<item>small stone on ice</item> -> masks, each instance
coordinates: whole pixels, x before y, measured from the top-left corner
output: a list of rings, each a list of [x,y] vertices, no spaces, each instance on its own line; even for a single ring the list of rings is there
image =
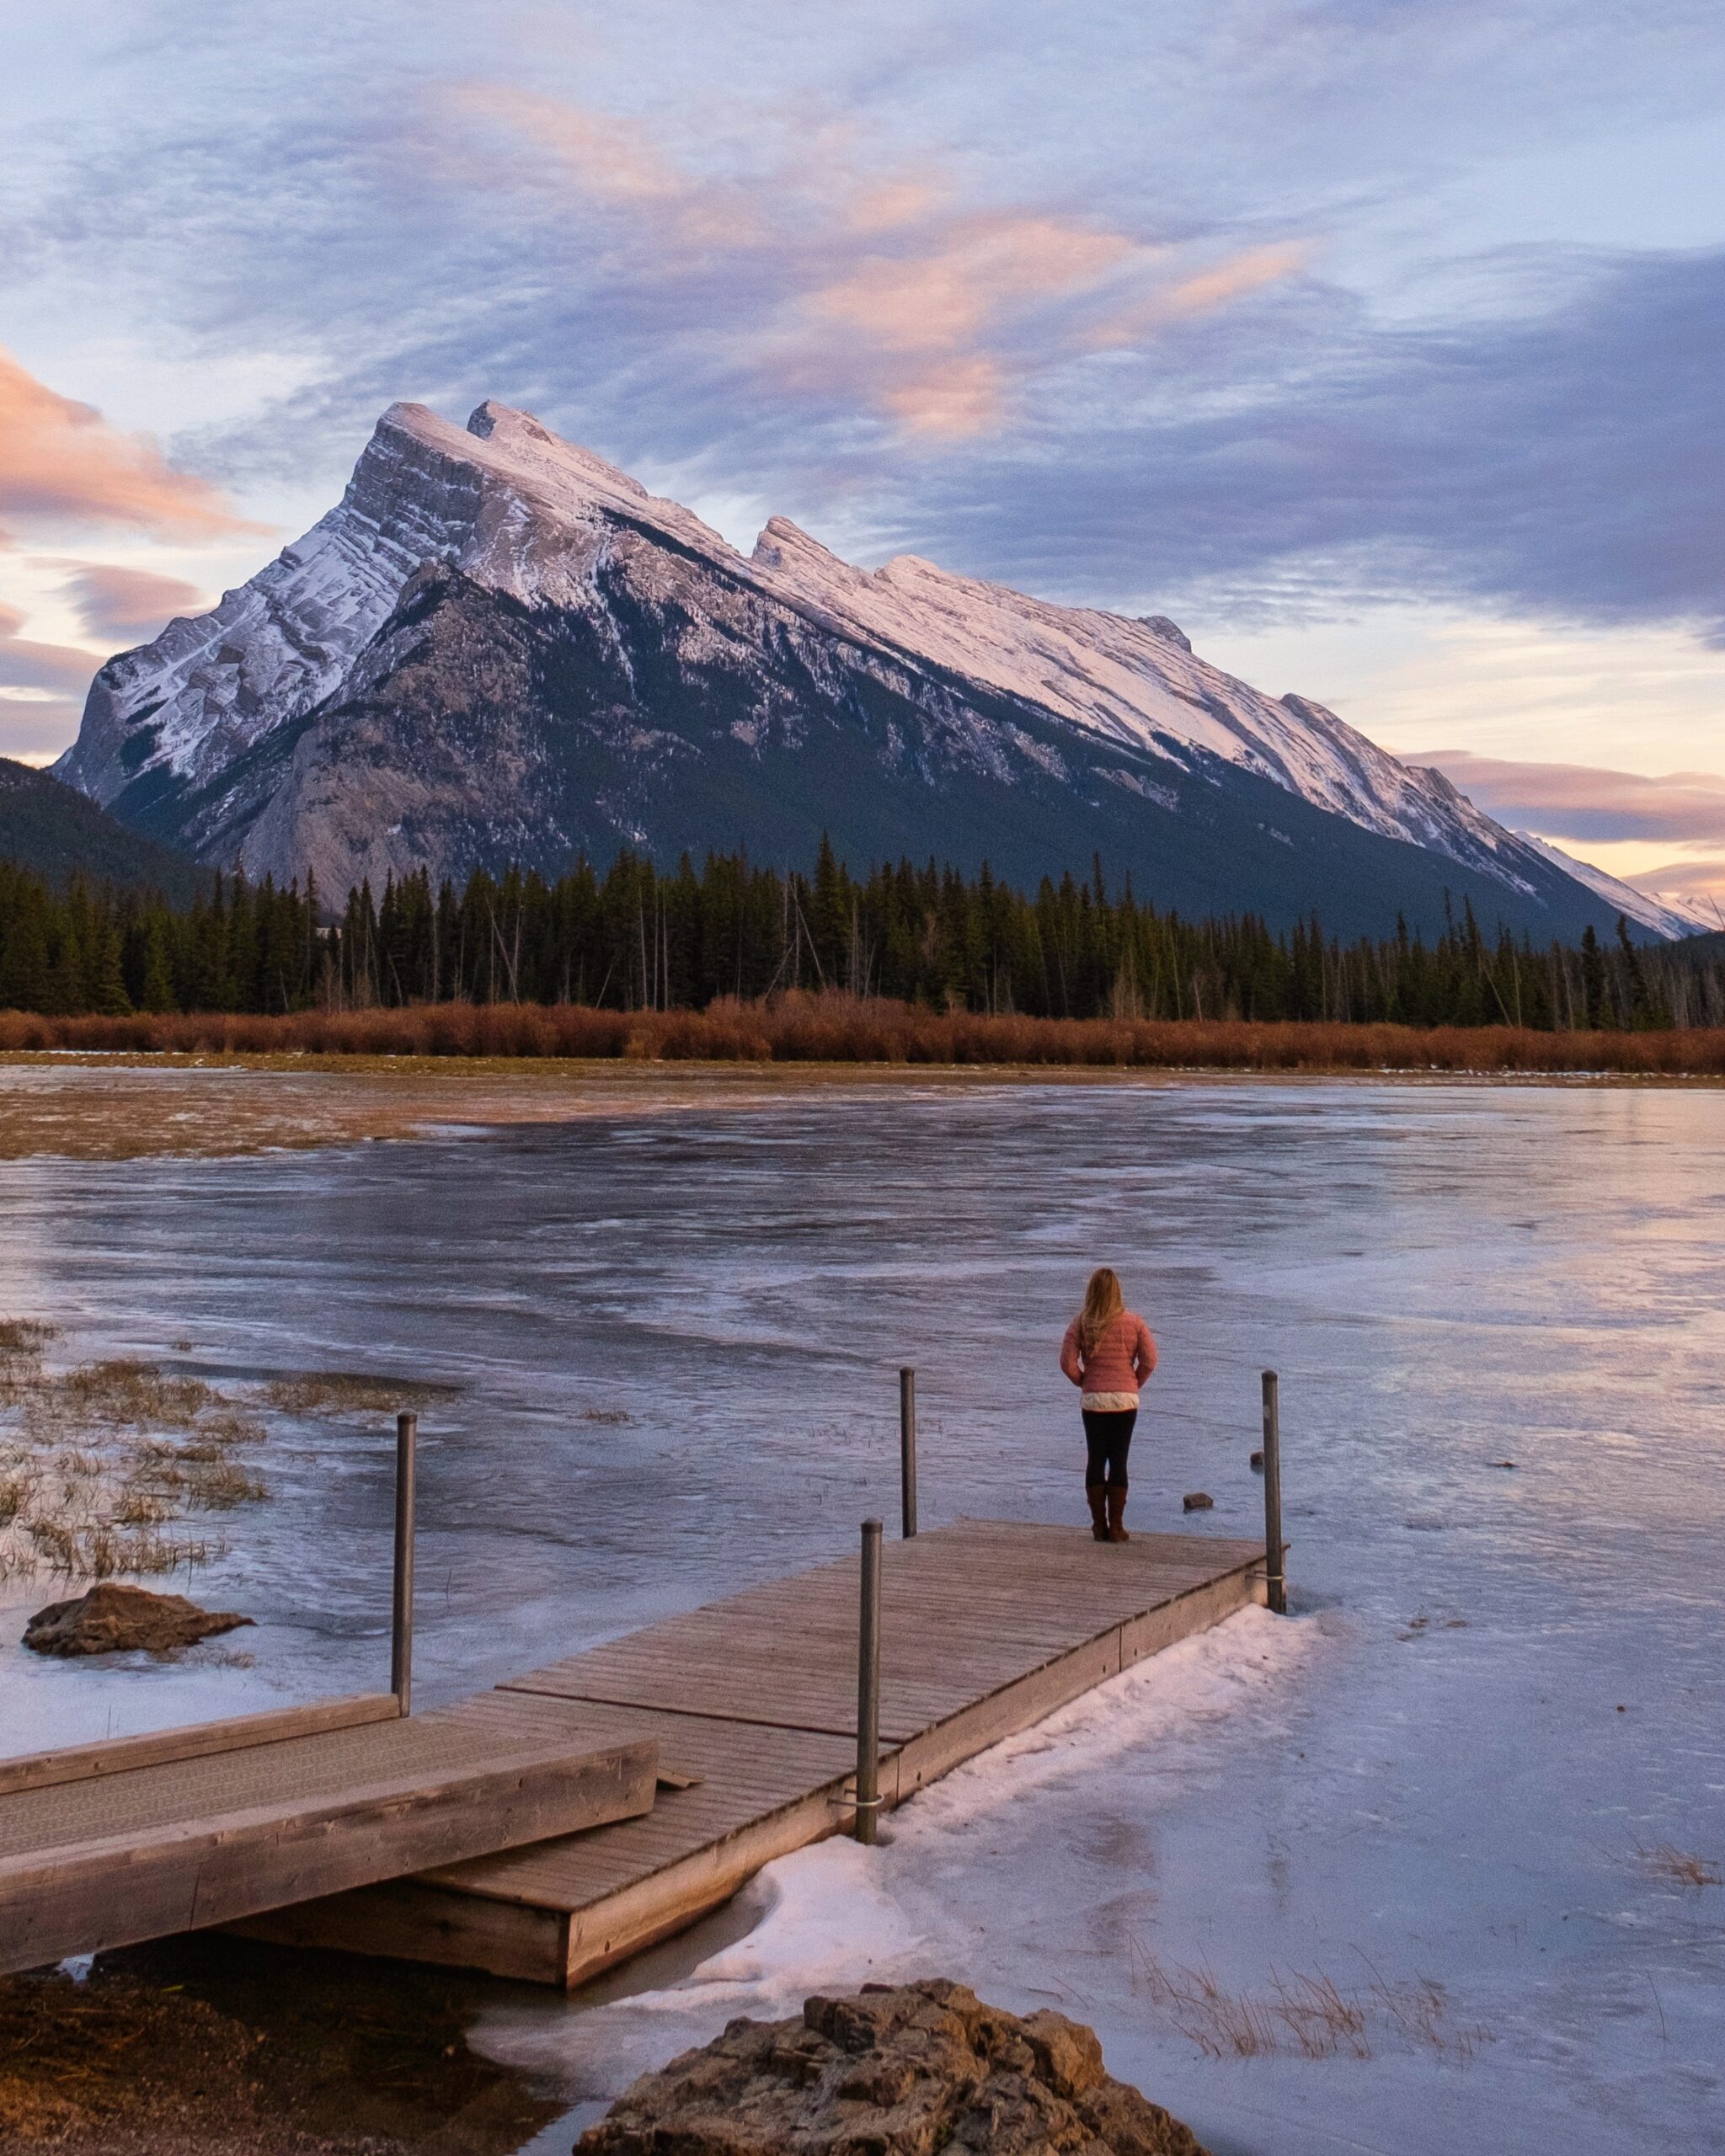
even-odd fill
[[[1214,1500],[1209,1494],[1200,1491],[1186,1493],[1183,1501],[1183,1509],[1188,1512],[1214,1508]]]
[[[1263,1450],[1255,1450],[1250,1454],[1249,1465],[1253,1471],[1263,1472],[1264,1466],[1264,1455]]]

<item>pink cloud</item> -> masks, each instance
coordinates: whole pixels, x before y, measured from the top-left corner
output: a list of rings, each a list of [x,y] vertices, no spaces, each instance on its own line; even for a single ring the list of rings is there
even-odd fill
[[[134,645],[155,637],[171,618],[206,611],[207,604],[195,586],[181,579],[146,571],[101,563],[67,562],[66,586],[84,632],[113,646]]]
[[[1404,761],[1434,766],[1465,794],[1499,819],[1557,841],[1604,842],[1657,841],[1725,844],[1725,774],[1691,771],[1652,776],[1592,766],[1497,759],[1463,751],[1439,750],[1402,756]]]
[[[83,696],[104,659],[101,654],[75,648],[24,640],[10,634],[0,634],[0,688],[23,688]]]
[[[1178,319],[1212,312],[1300,271],[1310,257],[1310,248],[1301,241],[1253,248],[1147,292],[1094,325],[1085,341],[1094,350],[1119,349],[1135,344]]]
[[[1690,857],[1678,860],[1625,877],[1624,880],[1649,894],[1711,902],[1719,928],[1725,931],[1725,857],[1705,859]]]
[[[648,216],[665,235],[694,246],[747,244],[758,237],[745,191],[733,184],[682,172],[639,125],[558,98],[501,84],[473,82],[452,87],[447,101],[460,114],[494,123],[547,157],[585,195],[615,208]]]
[[[1004,417],[1008,371],[1000,353],[990,349],[990,334],[1004,318],[1093,288],[1140,251],[1129,237],[1040,216],[1003,215],[952,220],[931,240],[897,253],[868,253],[843,275],[809,294],[803,304],[802,366],[854,386],[896,418],[909,432],[953,440],[984,431]]]
[[[146,436],[123,434],[109,425],[93,408],[62,397],[37,380],[5,351],[0,350],[0,513],[52,526],[116,524],[156,532],[200,537],[264,529],[241,520],[210,483],[171,467]]]
[[[67,747],[77,734],[83,708],[82,699],[20,699],[0,695],[0,754],[33,762],[50,761]]]
[[[673,161],[643,125],[539,93],[475,82],[450,93],[443,108],[488,145],[466,184],[572,188],[594,216],[619,223],[632,260],[647,264],[667,295],[686,277],[692,291],[711,292],[714,267],[728,254],[748,257],[747,284],[761,298],[751,318],[728,333],[732,351],[775,392],[872,409],[909,435],[956,440],[1001,425],[1025,383],[1069,360],[1137,339],[1147,326],[1219,307],[1290,273],[1305,258],[1295,246],[1260,247],[1178,278],[1175,250],[1073,218],[1022,208],[980,212],[953,205],[951,177],[934,168],[884,171],[846,125],[787,120],[775,155],[740,174]]]
[[[454,141],[482,145],[462,183],[482,189],[547,184],[577,193],[592,220],[621,227],[621,243],[673,305],[679,277],[708,294],[717,263],[747,254],[747,286],[762,296],[755,315],[728,334],[740,362],[777,392],[873,411],[911,436],[958,440],[1005,424],[1018,389],[1072,358],[1131,343],[1178,318],[1220,308],[1301,267],[1306,248],[1263,245],[1182,274],[1174,248],[1032,208],[976,211],[955,205],[951,176],[931,166],[884,171],[848,125],[785,118],[771,154],[740,172],[672,159],[644,124],[514,86],[474,81],[447,93],[441,110],[457,118]]]

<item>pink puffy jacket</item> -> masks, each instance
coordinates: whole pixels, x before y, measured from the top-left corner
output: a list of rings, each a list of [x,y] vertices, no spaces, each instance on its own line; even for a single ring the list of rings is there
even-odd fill
[[[1061,1371],[1087,1393],[1137,1393],[1157,1365],[1157,1351],[1152,1337],[1140,1315],[1126,1310],[1114,1321],[1087,1357],[1080,1351],[1078,1333],[1079,1321],[1076,1317],[1066,1330],[1059,1356]]]

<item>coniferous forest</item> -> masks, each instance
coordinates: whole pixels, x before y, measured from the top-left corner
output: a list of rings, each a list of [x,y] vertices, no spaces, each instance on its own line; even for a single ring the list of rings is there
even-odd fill
[[[433,889],[425,873],[350,892],[335,918],[318,890],[212,875],[207,894],[179,909],[155,896],[74,883],[62,894],[19,867],[0,862],[0,1009],[46,1014],[349,1011],[440,1003],[574,1005],[614,1011],[702,1010],[721,998],[754,1002],[788,990],[832,991],[944,1011],[1066,1019],[1279,1022],[1627,1032],[1725,1025],[1725,967],[1714,939],[1658,949],[1636,944],[1621,921],[1615,937],[1545,948],[1484,931],[1467,907],[1432,940],[1407,930],[1343,947],[1315,920],[1279,934],[1249,915],[1188,922],[1107,884],[1099,863],[1087,878],[1045,879],[1033,897],[991,878],[901,862],[855,878],[825,845],[812,873],[783,873],[725,855],[668,873],[626,851],[603,874],[584,862],[553,883],[515,871]]]

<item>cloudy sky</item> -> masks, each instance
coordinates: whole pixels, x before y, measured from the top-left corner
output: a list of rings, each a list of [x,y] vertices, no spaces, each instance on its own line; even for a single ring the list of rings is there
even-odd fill
[[[1718,387],[1725,324],[1725,15],[1706,0],[1195,0],[1027,6],[1016,0],[646,0],[602,8],[578,0],[305,0],[291,10],[219,0],[57,0],[8,8],[0,188],[0,751],[43,760],[69,741],[93,665],[248,574],[330,504],[382,407],[406,396],[460,418],[485,395],[529,408],[746,543],[775,510],[868,564],[905,550],[1056,597],[1175,616],[1205,655],[1268,688],[1313,695],[1400,753],[1439,762],[1485,806],[1654,889],[1725,893],[1725,412]]]

